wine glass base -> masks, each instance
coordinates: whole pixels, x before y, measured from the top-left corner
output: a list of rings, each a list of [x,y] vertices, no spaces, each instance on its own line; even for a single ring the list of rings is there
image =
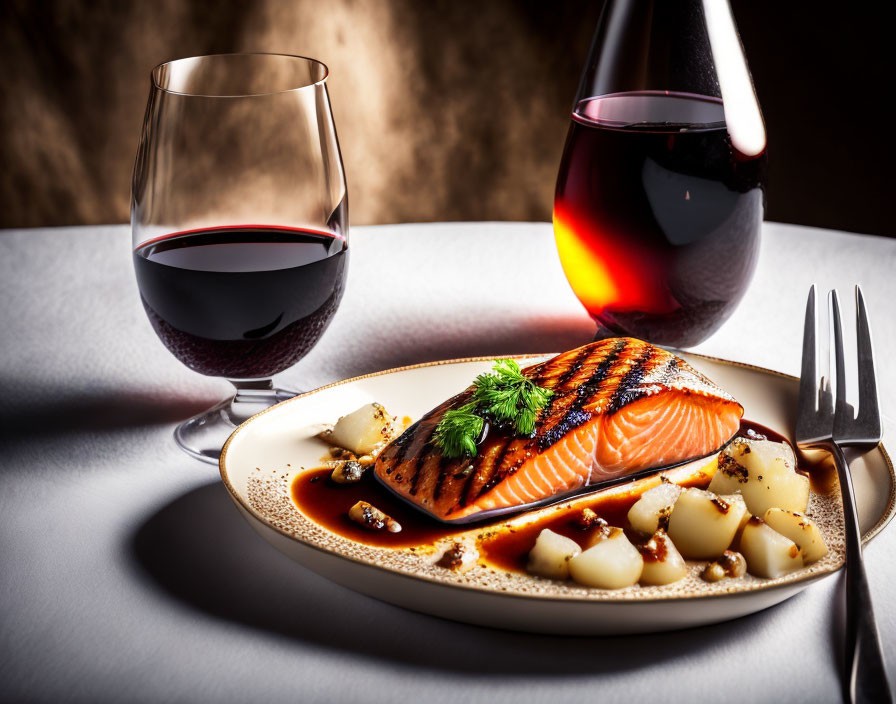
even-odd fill
[[[181,423],[174,431],[174,437],[177,444],[182,450],[192,457],[203,462],[218,465],[221,450],[229,437],[239,425],[250,417],[284,400],[294,397],[298,392],[281,389],[272,389],[262,394],[252,394],[248,399],[244,394],[239,394],[218,404],[210,409]]]

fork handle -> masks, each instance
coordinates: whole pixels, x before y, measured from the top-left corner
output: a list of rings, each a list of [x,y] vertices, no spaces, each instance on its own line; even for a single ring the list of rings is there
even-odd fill
[[[863,562],[861,538],[851,477],[845,455],[838,445],[831,443],[830,449],[836,462],[844,509],[846,546],[846,620],[844,698],[849,702],[893,702],[884,664],[880,641],[875,623],[871,595]]]

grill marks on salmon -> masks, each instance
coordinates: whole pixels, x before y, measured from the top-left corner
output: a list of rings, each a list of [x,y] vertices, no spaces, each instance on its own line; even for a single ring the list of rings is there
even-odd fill
[[[519,508],[590,485],[652,468],[658,468],[706,456],[724,445],[737,432],[743,409],[733,398],[675,355],[637,339],[619,338],[592,343],[523,370],[528,377],[555,392],[548,405],[540,411],[532,437],[521,437],[491,429],[479,446],[476,458],[448,459],[433,445],[433,434],[444,412],[470,401],[472,387],[434,408],[380,453],[374,474],[395,492],[442,520],[472,520],[491,512]]]

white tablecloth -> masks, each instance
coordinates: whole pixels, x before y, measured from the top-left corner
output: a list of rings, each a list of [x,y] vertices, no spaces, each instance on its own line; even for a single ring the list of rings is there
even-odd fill
[[[778,607],[731,623],[661,635],[606,639],[549,637],[488,630],[410,613],[338,587],[292,563],[256,536],[231,505],[213,467],[192,460],[176,448],[170,435],[176,422],[207,407],[228,393],[227,383],[198,376],[176,362],[154,335],[137,299],[127,226],[0,231],[0,700],[84,701],[489,702],[738,701],[838,701],[839,577],[830,578]],[[307,358],[279,378],[283,384],[306,389],[352,375],[414,362],[471,355],[558,351],[589,341],[593,327],[568,287],[558,264],[549,224],[449,223],[354,228],[348,291],[329,331]],[[767,223],[756,278],[736,314],[697,351],[797,373],[806,288],[813,281],[847,294],[854,281],[864,285],[874,326],[884,410],[896,417],[896,367],[889,353],[896,345],[892,308],[896,295],[896,240]],[[865,552],[889,669],[896,675],[896,531],[890,526]]]

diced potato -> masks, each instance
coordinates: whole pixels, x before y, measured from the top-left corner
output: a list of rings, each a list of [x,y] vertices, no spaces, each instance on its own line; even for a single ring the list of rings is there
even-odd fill
[[[739,503],[744,505],[745,509],[741,517],[732,543],[735,544],[737,543],[744,527],[752,516],[752,514],[747,510],[743,496],[739,494],[729,494],[727,495],[721,495],[720,498],[728,503]]]
[[[799,569],[803,566],[803,561],[798,547],[793,541],[777,532],[763,520],[753,517],[744,528],[740,544],[740,550],[747,562],[747,568],[750,573],[758,577],[775,578]]]
[[[748,474],[746,468],[737,462],[733,457],[728,454],[730,446],[720,456],[718,463],[717,469],[707,489],[715,494],[732,494],[740,492],[742,486],[747,480]]]
[[[721,555],[730,545],[737,531],[746,509],[742,501],[727,501],[710,492],[690,487],[682,492],[675,504],[669,521],[668,534],[679,551],[687,558],[700,559],[710,559]]]
[[[380,404],[373,403],[365,405],[353,412],[340,418],[327,438],[330,443],[349,450],[357,455],[366,455],[390,440],[395,430],[393,420]]]
[[[796,457],[791,446],[786,443],[767,440],[756,440],[748,438],[737,438],[719,454],[719,466],[708,489],[718,494],[732,494],[738,492],[747,481],[749,474],[753,477],[763,474],[766,470],[773,471],[784,467],[792,471],[796,469]]]
[[[712,492],[719,494],[728,494],[740,492],[744,485],[752,478],[783,468],[793,471],[796,467],[796,459],[792,448],[789,444],[745,438],[736,438],[720,455],[718,468],[708,488]]]
[[[527,568],[528,572],[544,577],[563,580],[569,577],[569,560],[582,551],[579,545],[571,539],[548,529],[543,529],[540,533],[533,548],[530,552]]]
[[[828,549],[818,527],[803,513],[788,511],[778,508],[769,508],[764,517],[765,522],[774,530],[794,542],[800,549],[804,565],[822,558],[828,553]]]
[[[574,580],[585,585],[608,589],[618,589],[636,584],[641,575],[644,562],[639,551],[629,541],[621,529],[616,528],[611,531],[609,536],[570,559],[569,564],[569,572]]]
[[[681,555],[664,530],[658,530],[645,545],[639,547],[643,562],[643,567],[639,582],[645,585],[663,585],[673,583],[687,576],[687,566]]]
[[[789,444],[764,440],[758,440],[746,438],[737,438],[724,450],[724,454],[730,457],[749,470],[761,470],[779,463],[792,470],[797,466],[795,455],[793,449]]]
[[[679,486],[669,483],[663,483],[645,492],[631,508],[628,513],[628,519],[633,529],[646,535],[652,535],[660,528],[665,528],[673,506],[682,490]]]
[[[739,493],[743,495],[747,508],[752,515],[762,516],[771,506],[792,511],[805,512],[809,496],[809,483],[806,477],[795,472],[796,460],[792,447],[785,443],[739,438],[727,447],[720,456],[718,468],[708,488],[713,492],[721,494]]]
[[[741,491],[749,511],[755,516],[763,516],[769,508],[780,508],[790,511],[805,512],[808,505],[810,491],[808,477],[798,474],[782,462],[767,466],[762,471],[749,468],[749,480],[742,486]]]

